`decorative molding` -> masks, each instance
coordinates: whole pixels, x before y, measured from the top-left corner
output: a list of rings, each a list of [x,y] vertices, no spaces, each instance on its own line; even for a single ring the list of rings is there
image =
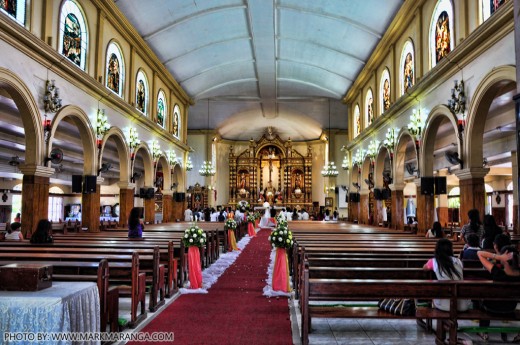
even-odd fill
[[[25,164],[21,164],[17,167],[22,173],[24,175],[31,175],[43,177],[49,177],[49,178],[55,174],[55,170],[54,168],[50,168],[46,166],[30,165]]]
[[[455,174],[459,180],[459,181],[472,179],[475,178],[483,178],[489,173],[490,169],[488,168],[466,168],[468,169],[464,169],[455,171]]]

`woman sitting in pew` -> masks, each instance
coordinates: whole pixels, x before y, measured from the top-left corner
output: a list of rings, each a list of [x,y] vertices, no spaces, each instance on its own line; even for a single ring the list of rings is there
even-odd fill
[[[453,250],[453,246],[451,241],[443,238],[437,242],[435,250],[435,257],[428,260],[426,264],[423,267],[424,270],[434,271],[438,280],[463,280],[463,267],[462,263],[458,258],[454,257]],[[433,305],[438,309],[444,311],[450,311],[450,300],[446,299],[433,299]],[[465,311],[469,309],[472,301],[459,299],[457,307],[458,311]]]
[[[50,235],[52,227],[51,223],[46,219],[42,219],[38,222],[36,230],[31,237],[30,242],[36,244],[52,243],[53,239],[51,235]]]
[[[143,228],[144,230],[144,225],[142,221],[140,220],[139,215],[140,211],[138,207],[133,207],[129,215],[128,224],[129,227],[128,238],[142,238]]]
[[[477,255],[484,268],[490,272],[493,281],[501,281],[520,282],[519,253],[515,245],[509,245],[501,248],[499,254],[486,251],[478,251]],[[515,311],[517,304],[515,301],[485,300],[481,303],[481,308],[490,313],[499,314],[508,314]],[[480,327],[487,327],[491,324],[489,320],[481,320],[479,323]],[[485,340],[489,339],[487,332],[478,334]],[[512,342],[520,342],[520,335],[517,335]],[[507,341],[507,333],[502,333],[502,339]],[[495,239],[495,250],[498,249]],[[497,238],[499,240],[502,235],[498,235]]]
[[[14,222],[10,224],[11,225],[7,228],[7,232],[5,235],[5,239],[8,240],[22,240],[24,239],[23,235],[21,231],[21,224],[18,222]]]
[[[425,237],[430,238],[442,238],[444,237],[444,233],[441,225],[440,222],[434,222],[432,228],[428,230],[425,236]]]

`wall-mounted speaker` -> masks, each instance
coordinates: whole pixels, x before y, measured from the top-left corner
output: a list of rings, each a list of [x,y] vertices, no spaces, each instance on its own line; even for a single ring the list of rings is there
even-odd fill
[[[175,196],[175,201],[178,202],[184,202],[185,200],[185,193],[176,193]]]
[[[85,178],[83,186],[83,192],[86,194],[92,193],[96,193],[97,187],[97,176],[93,175],[86,175]]]
[[[381,189],[375,188],[373,191],[374,199],[377,200],[382,200],[382,194]]]
[[[435,192],[436,195],[447,194],[447,183],[446,176],[440,176],[434,178]]]
[[[382,198],[383,200],[387,200],[391,199],[391,190],[387,188],[386,188],[382,190]]]
[[[434,177],[421,177],[421,194],[424,195],[434,195]]]
[[[82,188],[83,176],[81,175],[72,175],[72,193],[82,193]]]
[[[146,199],[154,199],[155,195],[155,191],[154,188],[148,188],[146,192]]]
[[[144,198],[146,197],[146,193],[147,189],[145,188],[140,188],[139,193],[139,198]]]

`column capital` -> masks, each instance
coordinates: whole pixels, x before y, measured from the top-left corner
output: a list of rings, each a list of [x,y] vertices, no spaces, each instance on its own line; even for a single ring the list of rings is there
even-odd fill
[[[54,168],[50,168],[46,166],[42,166],[30,164],[20,164],[18,168],[24,175],[31,175],[45,177],[50,177],[55,174],[55,170]]]
[[[421,178],[415,178],[413,181],[413,182],[417,187],[421,187]]]
[[[467,180],[475,178],[483,178],[488,174],[490,169],[488,168],[466,168],[468,169],[464,169],[455,171],[455,175],[457,176],[459,180]]]
[[[164,196],[173,196],[174,192],[175,191],[169,190],[162,190],[163,197]]]
[[[359,194],[362,195],[368,195],[370,194],[370,190],[368,189],[363,189],[359,191]]]
[[[118,185],[120,189],[135,189],[136,186],[135,183],[130,183],[126,181],[120,181],[116,184]]]
[[[97,176],[96,183],[96,184],[100,185],[104,182],[104,178],[100,176]]]
[[[389,187],[391,191],[403,191],[405,187],[405,184],[403,183],[395,183],[393,184],[389,184],[388,187]]]

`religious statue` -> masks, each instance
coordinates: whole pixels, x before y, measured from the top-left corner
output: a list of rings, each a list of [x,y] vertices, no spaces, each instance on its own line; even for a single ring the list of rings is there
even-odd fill
[[[246,178],[244,173],[241,173],[240,188],[241,189],[245,189],[246,187]]]
[[[264,191],[265,199],[266,200],[270,203],[272,203],[274,199],[275,194],[275,190],[272,185],[272,181],[270,180],[269,179],[267,186]]]

